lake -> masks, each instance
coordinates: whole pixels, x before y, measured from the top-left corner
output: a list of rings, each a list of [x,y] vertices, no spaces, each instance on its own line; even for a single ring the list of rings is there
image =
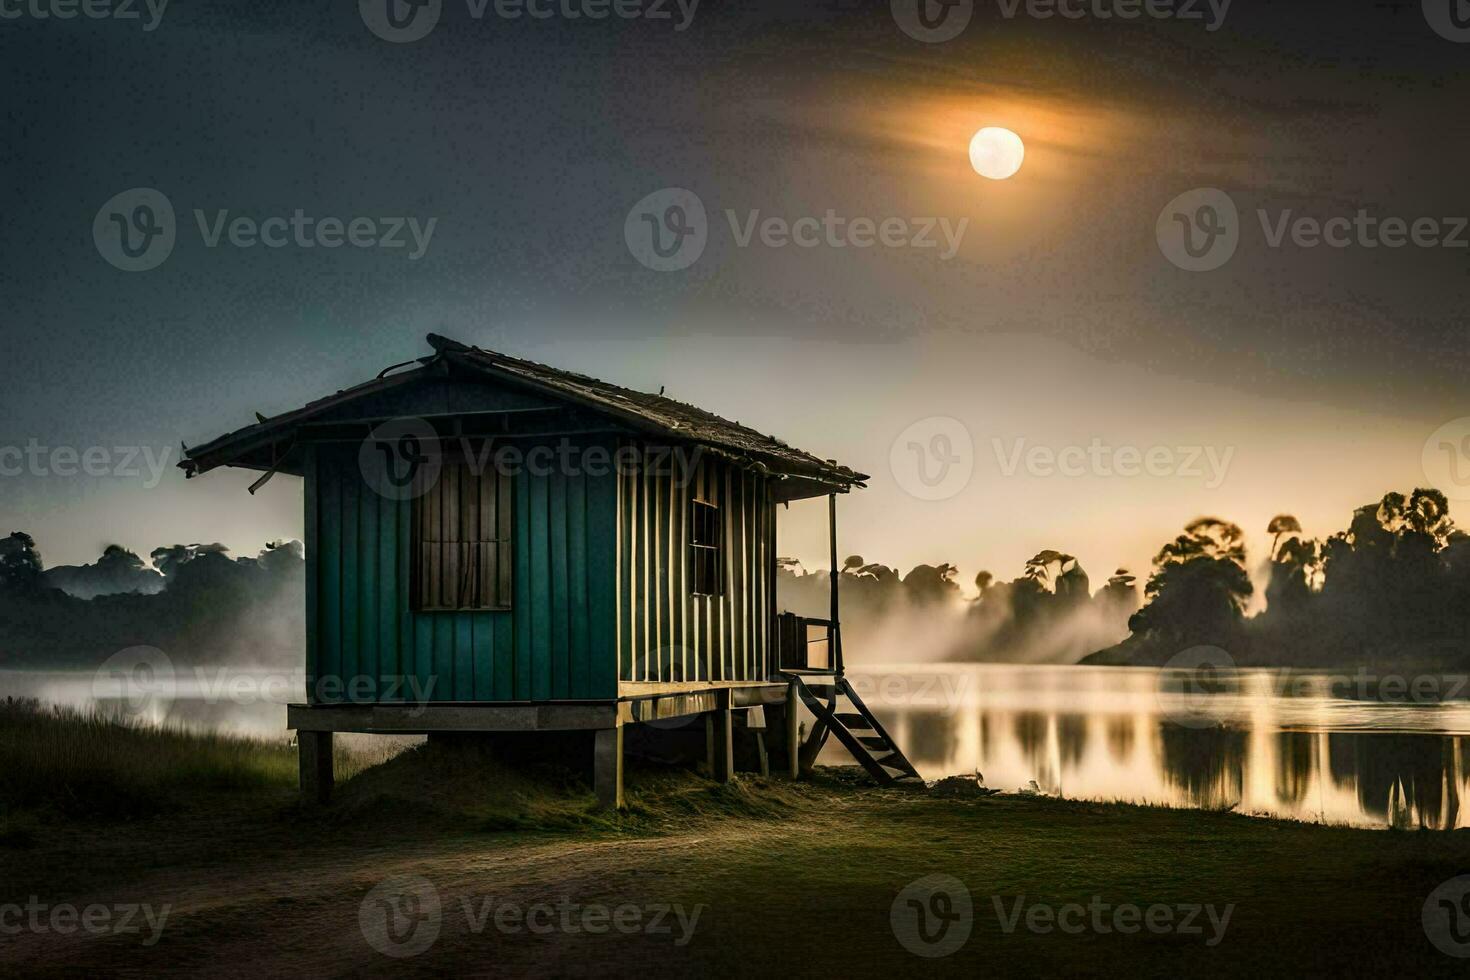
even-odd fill
[[[1470,827],[1470,704],[1464,676],[1400,678],[1261,670],[1225,671],[1202,678],[1194,672],[1139,668],[981,664],[851,668],[853,684],[927,780],[980,771],[988,786],[1014,792],[1035,781],[1040,792],[1079,799],[1153,803],[1373,827]],[[284,702],[300,699],[304,677],[214,670],[180,673],[166,699],[130,707],[143,719],[264,737],[286,737]],[[11,695],[106,711],[115,707],[87,673],[0,671],[0,697]],[[851,764],[845,750],[831,739],[820,762]]]
[[[985,664],[849,668],[851,682],[926,779],[979,771],[988,786],[1014,792],[1034,780],[1041,792],[1076,799],[1143,802],[1372,827],[1470,827],[1470,704],[1464,675],[1407,678],[1242,669],[1209,674],[1142,668]],[[832,740],[819,761],[841,763],[847,753]]]

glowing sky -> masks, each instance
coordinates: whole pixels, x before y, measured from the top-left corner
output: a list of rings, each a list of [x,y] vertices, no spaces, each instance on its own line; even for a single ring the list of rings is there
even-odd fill
[[[315,398],[421,353],[429,330],[691,401],[873,474],[872,487],[843,503],[843,550],[898,566],[945,560],[1011,577],[1044,546],[1076,553],[1097,582],[1120,563],[1141,570],[1162,541],[1201,512],[1241,522],[1259,549],[1270,516],[1293,511],[1313,535],[1341,529],[1354,506],[1425,481],[1420,452],[1439,425],[1470,413],[1464,387],[1468,249],[1269,248],[1254,214],[1432,216],[1470,215],[1463,180],[1468,48],[1439,39],[1414,10],[1239,4],[1218,32],[1183,23],[1007,20],[983,3],[961,39],[924,45],[898,32],[883,3],[859,11],[771,4],[702,8],[686,32],[653,23],[472,22],[453,4],[435,34],[414,45],[387,45],[364,30],[353,6],[199,3],[176,9],[146,38],[105,25],[18,22],[0,33],[0,77],[11,94],[0,142],[0,277],[7,366],[0,446],[178,447]],[[243,474],[216,474],[192,486],[170,473],[157,488],[125,477],[7,476],[0,480],[0,520],[36,535],[49,564],[89,560],[110,540],[144,551],[172,541],[219,540],[250,554],[267,538],[300,535],[300,487],[283,478],[250,499]],[[381,250],[209,247],[193,225],[193,209],[214,213],[437,216],[434,242],[420,261]],[[821,216],[965,220],[959,250],[740,246],[727,218]],[[1218,487],[1193,476],[1006,475],[1002,463],[1020,439],[1026,447],[1210,447],[1230,458]],[[1161,207],[1178,193],[1203,185],[1227,189],[1246,218],[1237,256],[1213,274],[1184,273],[1163,258],[1153,233]],[[100,203],[134,185],[163,189],[180,214],[180,244],[163,267],[123,274],[98,258],[89,230]],[[710,214],[709,246],[692,268],[664,274],[640,267],[622,241],[628,208],[662,186],[693,189]],[[888,464],[895,437],[930,416],[959,419],[974,446],[972,479],[944,501],[909,495]],[[1026,140],[1026,165],[1011,181],[984,181],[969,167],[968,138],[986,124],[1012,129]],[[785,516],[783,550],[816,564],[826,551],[820,508],[796,506]]]

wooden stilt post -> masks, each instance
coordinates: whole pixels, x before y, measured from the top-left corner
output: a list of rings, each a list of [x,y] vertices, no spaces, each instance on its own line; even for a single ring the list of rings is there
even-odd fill
[[[331,732],[308,731],[297,730],[298,743],[299,783],[303,801],[309,804],[324,804],[330,801],[334,781],[333,758],[333,736]]]
[[[828,632],[828,646],[829,660],[833,670],[841,677],[843,669],[839,611],[839,591],[840,569],[838,563],[836,505],[836,493],[829,494],[830,582],[830,624]]]
[[[709,720],[711,736],[709,740],[711,778],[720,783],[729,783],[734,775],[733,733],[733,713],[730,706],[730,693],[728,689],[718,691],[718,708],[709,715]]]
[[[788,689],[784,713],[786,750],[790,777],[794,780],[800,778],[800,722],[799,710],[801,702],[798,690],[798,681],[793,680],[788,683]]]
[[[621,725],[613,728],[597,730],[594,734],[594,783],[598,806],[604,809],[621,809],[625,806],[623,778],[623,730]]]

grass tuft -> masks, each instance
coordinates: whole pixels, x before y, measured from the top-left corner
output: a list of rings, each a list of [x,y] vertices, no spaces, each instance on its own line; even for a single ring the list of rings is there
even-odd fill
[[[0,703],[0,816],[7,825],[24,813],[54,811],[66,816],[108,820],[152,815],[178,806],[182,798],[202,792],[238,792],[293,787],[296,779],[295,752],[284,739],[274,742],[154,726],[130,720],[41,705],[35,701],[9,699]]]

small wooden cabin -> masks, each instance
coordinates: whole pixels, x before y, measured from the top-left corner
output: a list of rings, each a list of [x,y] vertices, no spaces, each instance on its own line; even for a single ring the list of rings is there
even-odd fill
[[[604,804],[620,805],[623,727],[703,713],[711,725],[711,771],[730,776],[731,713],[767,704],[785,708],[787,761],[796,766],[796,699],[818,713],[817,728],[835,728],[842,664],[835,575],[830,620],[802,620],[779,612],[775,585],[778,505],[807,497],[834,496],[863,485],[864,475],[687,404],[429,335],[432,354],[388,368],[372,380],[186,450],[182,466],[191,478],[223,465],[262,471],[258,485],[280,472],[304,478],[307,700],[288,707],[288,725],[298,731],[304,791],[324,799],[331,786],[331,732],[392,733],[585,731],[593,733],[594,782]]]

